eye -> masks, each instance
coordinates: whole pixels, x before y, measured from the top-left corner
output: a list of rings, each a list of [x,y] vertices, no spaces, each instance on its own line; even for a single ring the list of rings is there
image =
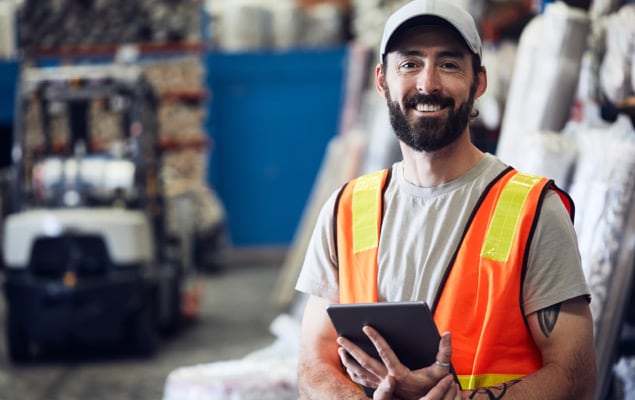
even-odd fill
[[[419,66],[419,64],[415,62],[411,61],[405,61],[401,63],[400,63],[398,68],[402,71],[411,71],[416,70]]]
[[[447,70],[455,70],[459,68],[459,65],[455,62],[449,61],[445,61],[440,64],[440,66],[441,68]]]

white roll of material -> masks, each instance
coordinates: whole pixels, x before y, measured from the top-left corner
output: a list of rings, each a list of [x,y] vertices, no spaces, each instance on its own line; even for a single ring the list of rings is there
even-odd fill
[[[179,367],[170,373],[166,380],[162,400],[298,400],[297,381],[297,370],[299,350],[300,326],[299,320],[287,314],[281,314],[271,322],[270,331],[278,338],[269,346],[255,351],[240,359],[214,362],[206,364]]]
[[[274,49],[283,50],[301,46],[303,39],[303,32],[306,22],[306,17],[301,7],[295,1],[289,0],[279,0],[269,5],[272,15],[272,42]]]
[[[13,1],[7,0],[0,0],[0,59],[10,59],[16,57],[16,47],[15,24],[15,5]]]
[[[527,25],[520,38],[516,60],[505,107],[497,151],[497,155],[507,163],[514,164],[513,146],[517,146],[519,136],[538,131],[561,131],[569,120],[577,88],[582,57],[585,51],[590,27],[590,20],[587,13],[579,9],[570,7],[561,2],[547,4],[544,14],[536,17]]]
[[[230,52],[239,52],[263,49],[271,47],[272,35],[272,14],[270,10],[264,2],[253,0],[238,0],[240,1],[223,2],[220,10],[219,17],[217,35],[217,40],[221,49]]]
[[[617,12],[607,16],[604,24],[606,28],[605,40],[606,52],[600,66],[599,77],[602,91],[611,102],[618,103],[635,94],[635,4],[629,4],[624,6]]]

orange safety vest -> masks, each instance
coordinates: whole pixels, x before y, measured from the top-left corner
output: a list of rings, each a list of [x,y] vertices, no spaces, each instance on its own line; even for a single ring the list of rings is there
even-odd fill
[[[544,196],[549,189],[556,190],[573,220],[574,210],[573,201],[550,180],[533,175],[523,174],[509,167],[490,183],[481,196],[468,222],[462,238],[443,279],[432,308],[440,332],[451,331],[453,348],[452,363],[463,389],[467,390],[500,384],[534,372],[542,366],[541,355],[532,338],[525,319],[521,301],[522,281],[527,260],[528,250]],[[383,193],[390,178],[390,170],[384,170],[354,179],[342,188],[336,202],[335,228],[338,257],[341,303],[377,302],[377,256],[383,209]]]

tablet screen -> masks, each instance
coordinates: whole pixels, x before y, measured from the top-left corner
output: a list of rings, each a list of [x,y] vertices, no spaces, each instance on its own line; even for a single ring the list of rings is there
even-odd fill
[[[410,369],[414,370],[429,366],[435,362],[440,336],[428,305],[424,302],[384,302],[379,303],[333,304],[327,307],[328,314],[339,336],[345,337],[359,346],[370,355],[381,361],[374,346],[362,330],[363,325],[370,325],[379,332],[391,347],[401,362]]]

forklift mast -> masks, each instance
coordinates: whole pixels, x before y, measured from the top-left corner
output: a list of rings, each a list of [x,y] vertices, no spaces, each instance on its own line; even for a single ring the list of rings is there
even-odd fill
[[[158,123],[157,118],[158,96],[138,66],[113,64],[102,66],[76,66],[28,69],[24,71],[16,96],[15,123],[12,153],[13,163],[11,197],[8,213],[15,213],[44,205],[48,208],[68,208],[91,205],[94,201],[87,184],[79,173],[71,177],[64,176],[55,195],[45,203],[34,192],[34,167],[39,163],[51,158],[74,162],[78,167],[88,158],[96,156],[127,159],[134,166],[133,195],[126,203],[126,207],[144,210],[154,227],[157,243],[163,242],[165,233],[163,187],[159,174],[161,162],[158,144]],[[91,115],[91,106],[95,101],[104,102],[109,108],[118,112],[120,116],[119,139],[122,150],[115,154],[108,154],[107,148],[110,143],[99,143],[94,139]],[[27,141],[27,118],[29,107],[39,106],[42,143],[38,148],[29,148]],[[68,123],[68,136],[65,143],[53,143],[53,110],[65,109]],[[107,199],[116,199],[121,196],[120,189],[115,189]]]

